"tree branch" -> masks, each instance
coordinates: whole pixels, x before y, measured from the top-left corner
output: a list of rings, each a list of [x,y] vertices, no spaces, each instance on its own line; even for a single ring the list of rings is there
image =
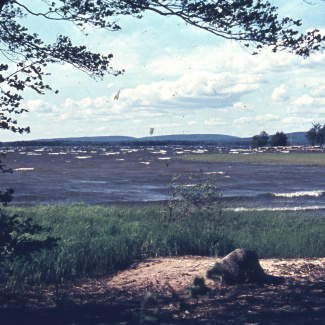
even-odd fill
[[[41,16],[48,19],[55,20],[64,20],[61,18],[53,18],[49,16],[48,15],[48,14],[53,12],[49,11],[45,13],[36,13],[32,11],[26,6],[22,4],[15,0],[14,2],[18,5],[23,8],[30,14],[34,16]]]
[[[11,0],[0,0],[0,13],[1,13],[3,8],[5,5],[6,4]]]

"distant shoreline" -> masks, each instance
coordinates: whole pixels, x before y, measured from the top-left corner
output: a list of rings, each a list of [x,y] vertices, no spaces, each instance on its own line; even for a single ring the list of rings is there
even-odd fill
[[[0,146],[12,145],[17,146],[17,145],[32,146],[49,146],[86,145],[84,144],[93,145],[130,145],[134,146],[145,145],[208,145],[231,146],[250,146],[252,137],[243,137],[218,134],[177,134],[175,135],[169,135],[155,136],[155,135],[139,138],[127,136],[96,136],[74,137],[32,140],[14,141],[8,141],[1,143],[0,141]],[[286,134],[289,140],[290,145],[308,145],[307,139],[305,136],[306,132],[293,132]]]

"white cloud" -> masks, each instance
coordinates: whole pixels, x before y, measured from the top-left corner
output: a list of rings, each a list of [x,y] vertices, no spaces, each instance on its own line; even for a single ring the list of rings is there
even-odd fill
[[[187,124],[190,126],[198,124],[198,122],[196,121],[189,121]]]
[[[234,120],[234,123],[237,124],[245,124],[250,123],[255,120],[255,118],[249,117],[241,117],[239,118]]]
[[[107,131],[108,129],[108,127],[97,127],[99,128],[95,128],[94,130],[96,133],[99,132]]]
[[[70,117],[70,115],[68,114],[61,114],[59,117],[60,120],[68,120]]]
[[[316,114],[324,114],[325,112],[325,98],[321,92],[318,92],[314,90],[309,94],[305,94],[296,99],[287,109],[289,113],[294,114],[311,114],[315,115]],[[314,96],[317,94],[321,95],[320,97]]]
[[[135,112],[132,114],[125,115],[126,118],[133,118],[135,116],[144,117],[142,118],[147,117],[161,117],[165,115],[162,113],[156,112],[144,111],[142,112],[138,112],[140,113]]]
[[[233,107],[237,108],[241,108],[245,106],[243,102],[237,102],[233,104]]]
[[[275,121],[279,120],[280,116],[279,115],[271,114],[266,114],[264,115],[260,115],[252,117],[242,117],[234,120],[234,123],[239,124],[244,124],[249,123],[247,124],[258,122],[266,122]]]
[[[205,120],[204,123],[206,125],[212,126],[219,125],[226,125],[227,123],[220,118],[215,118],[213,119]]]
[[[253,111],[255,110],[254,106],[251,104],[249,104],[241,102],[237,102],[233,104],[232,110],[237,111],[245,111],[243,112]],[[225,112],[227,111],[226,109]]]
[[[311,125],[314,123],[318,123],[318,121],[315,121],[315,118],[308,117],[304,117],[290,116],[291,117],[283,118],[281,121],[282,124],[287,125],[289,124],[294,125],[304,125],[306,124]]]
[[[280,116],[275,114],[266,114],[264,115],[260,115],[255,117],[255,120],[258,121],[274,121],[279,120]]]
[[[274,53],[266,48],[257,55],[253,56],[240,47],[237,43],[226,42],[215,46],[207,45],[200,45],[187,52],[181,48],[173,49],[166,48],[161,50],[161,55],[153,57],[147,65],[152,74],[163,76],[174,77],[183,75],[194,70],[199,71],[222,72],[229,71],[242,73],[246,73],[249,75],[271,73],[281,73],[285,71],[291,71],[291,75],[298,74],[303,70],[315,69],[313,68],[325,65],[325,53],[317,53],[312,55],[306,60],[298,56],[283,52]]]
[[[316,97],[325,97],[325,84],[317,84],[317,86],[312,87],[310,90],[310,92],[311,96]]]
[[[300,97],[295,101],[295,104],[298,106],[309,106],[313,104],[315,100],[313,97],[306,95],[304,95]]]
[[[111,99],[105,96],[101,96],[103,97],[98,97],[94,100],[93,101],[94,106],[97,108],[102,108],[106,109],[109,104],[110,100]]]
[[[183,124],[177,123],[166,123],[164,124],[153,124],[154,128],[171,128],[183,126]]]
[[[140,85],[134,88],[122,89],[118,100],[114,99],[116,93],[114,92],[109,96],[103,96],[95,98],[86,97],[80,100],[75,100],[71,98],[67,98],[61,106],[65,111],[66,114],[74,115],[79,119],[93,117],[93,118],[114,117],[134,118],[136,116],[148,117],[161,116],[168,111],[176,109],[180,111],[196,109],[230,107],[240,100],[242,96],[252,92],[260,87],[262,80],[261,76],[250,76],[239,74],[234,74],[227,72],[217,74],[208,72],[199,71],[189,73],[173,81],[163,81]]]
[[[218,74],[207,72],[199,71],[186,74],[175,81],[162,81],[146,85],[141,85],[132,89],[126,89],[121,92],[121,97],[116,105],[119,106],[121,111],[127,108],[149,107],[163,110],[171,106],[175,106],[181,109],[212,107],[220,107],[231,106],[236,102],[244,95],[258,89],[262,80],[261,76],[248,76],[226,72]]]
[[[40,99],[36,99],[38,100],[31,100],[27,101],[26,107],[29,111],[30,112],[34,112],[40,114],[48,114],[53,113],[54,109],[54,107]]]
[[[274,88],[273,93],[272,91],[271,99],[276,102],[283,102],[290,98],[289,97],[287,94],[288,90],[288,89],[285,84],[282,84],[278,87]]]

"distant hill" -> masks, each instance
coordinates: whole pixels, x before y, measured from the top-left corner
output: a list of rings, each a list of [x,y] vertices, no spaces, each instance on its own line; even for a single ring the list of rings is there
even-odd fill
[[[229,143],[250,142],[252,138],[242,138],[234,136],[222,134],[175,134],[171,135],[164,135],[150,136],[139,138],[123,136],[111,136],[89,137],[62,138],[44,140],[44,141],[55,140],[59,141],[78,142],[119,142],[156,141],[171,141],[206,142],[222,142]],[[291,145],[291,139],[293,144],[309,144],[305,136],[306,132],[294,132],[292,133],[287,133],[288,141]]]
[[[52,141],[83,142],[124,142],[131,141],[129,142],[144,141],[210,141],[214,142],[227,141],[225,142],[232,141],[238,141],[243,140],[243,138],[232,136],[216,134],[191,134],[187,135],[181,134],[179,135],[153,136],[150,136],[138,138],[126,136],[113,136],[79,137],[58,138],[50,139],[32,140],[35,141]]]
[[[112,142],[131,141],[135,141],[138,139],[137,138],[125,136],[98,136],[94,137],[89,136],[85,137],[74,137],[62,138],[46,139],[34,140],[37,141],[58,141],[77,142]]]
[[[219,134],[178,134],[178,135],[156,136],[151,136],[139,138],[136,140],[143,141],[202,141],[221,142],[229,142],[241,140],[242,138],[234,136],[223,135]]]
[[[40,143],[51,143],[55,142],[59,144],[72,143],[121,143],[126,144],[130,143],[135,144],[168,144],[173,143],[177,144],[184,143],[210,143],[222,145],[228,145],[237,144],[248,145],[250,141],[250,138],[243,138],[232,136],[217,134],[181,134],[180,135],[150,136],[138,138],[123,136],[109,136],[87,137],[73,137],[65,138],[45,139],[29,141],[29,142]]]
[[[116,136],[74,137],[64,138],[44,139],[28,141],[8,142],[2,144],[17,145],[68,145],[88,143],[99,143],[122,144],[169,144],[173,143],[178,144],[186,144],[190,143],[223,145],[234,146],[238,145],[249,146],[251,141],[251,137],[245,138],[219,134],[181,134],[177,135],[155,136],[150,136],[138,138],[126,136]],[[291,133],[287,133],[288,141],[288,145],[307,145],[308,142],[305,136],[306,132],[295,132]]]

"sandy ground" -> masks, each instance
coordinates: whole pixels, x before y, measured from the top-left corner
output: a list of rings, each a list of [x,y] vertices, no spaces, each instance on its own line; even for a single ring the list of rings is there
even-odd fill
[[[280,259],[260,260],[261,265],[268,274],[285,276],[286,280],[285,284],[277,286],[244,285],[235,287],[227,287],[209,280],[205,281],[209,290],[207,296],[196,299],[187,296],[195,276],[203,277],[218,259],[209,257],[191,256],[159,258],[148,259],[134,264],[128,269],[96,279],[81,279],[72,284],[44,290],[24,291],[17,294],[1,294],[0,299],[0,324],[42,324],[46,318],[46,324],[150,324],[154,322],[164,324],[325,324],[325,258],[284,260]],[[144,300],[147,292],[152,292],[152,300]]]

